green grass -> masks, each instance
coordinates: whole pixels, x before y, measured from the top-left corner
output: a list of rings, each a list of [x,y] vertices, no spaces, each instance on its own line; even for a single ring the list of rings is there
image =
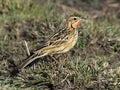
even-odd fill
[[[56,90],[60,89],[65,90],[65,89],[72,90],[70,89],[77,90],[87,90],[91,89],[96,90],[119,90],[120,86],[120,55],[119,57],[120,51],[120,27],[117,18],[112,18],[107,15],[100,18],[91,20],[88,18],[86,22],[82,26],[78,28],[79,30],[79,38],[77,43],[75,47],[69,53],[59,55],[55,55],[56,59],[58,63],[50,61],[51,59],[49,57],[41,58],[41,61],[36,63],[30,67],[23,69],[17,76],[11,77],[9,71],[5,69],[9,66],[9,61],[13,61],[16,65],[20,62],[27,57],[26,47],[24,41],[27,41],[28,46],[31,51],[38,46],[42,47],[43,44],[46,37],[43,36],[48,36],[56,30],[62,28],[64,25],[65,19],[68,15],[62,15],[52,1],[48,0],[47,2],[42,2],[42,4],[38,4],[37,0],[33,2],[32,0],[26,1],[28,0],[23,0],[23,3],[16,0],[8,1],[10,0],[4,0],[0,2],[0,12],[2,12],[0,15],[0,72],[0,89],[17,90],[25,89],[32,90],[43,90],[47,88],[56,89]],[[6,4],[3,6],[1,5]]]

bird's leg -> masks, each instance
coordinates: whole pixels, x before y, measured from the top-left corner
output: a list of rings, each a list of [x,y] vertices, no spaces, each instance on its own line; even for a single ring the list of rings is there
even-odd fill
[[[58,62],[56,58],[54,57],[56,56],[51,55],[47,56],[49,57],[51,64],[50,62],[51,68],[55,69],[53,68],[57,63],[58,65]],[[54,62],[54,63],[53,64],[53,62]]]
[[[58,63],[57,58],[55,56],[51,55],[49,57],[53,60],[51,61],[55,61],[55,63]]]

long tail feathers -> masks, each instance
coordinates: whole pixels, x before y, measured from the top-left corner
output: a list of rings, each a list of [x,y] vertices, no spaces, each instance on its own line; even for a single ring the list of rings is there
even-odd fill
[[[29,64],[35,60],[39,58],[39,56],[38,55],[34,53],[34,54],[30,56],[17,66],[18,69],[21,69],[25,67]]]
[[[54,47],[50,48],[52,47],[47,47],[47,51],[46,49],[42,49],[38,51],[37,51],[31,55],[21,63],[16,67],[19,69],[21,69],[25,67],[32,62],[37,59],[45,56],[49,54],[53,48]]]

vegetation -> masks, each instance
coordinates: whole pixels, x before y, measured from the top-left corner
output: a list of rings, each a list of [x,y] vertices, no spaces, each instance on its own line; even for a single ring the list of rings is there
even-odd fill
[[[118,0],[112,1],[114,0],[108,0],[112,2],[96,0],[82,0],[80,1],[76,0],[72,0],[66,3],[65,0],[53,0],[55,1],[49,0],[46,1],[42,0],[1,0],[0,3],[0,90],[20,90],[24,89],[33,90],[60,90],[58,89],[65,90],[119,90],[120,86],[120,20],[119,13],[115,10],[119,9]],[[26,41],[30,51],[34,50],[43,46],[46,41],[48,36],[60,29],[64,27],[64,24],[67,18],[72,15],[77,15],[83,18],[86,18],[86,22],[82,23],[82,25],[78,28],[79,32],[79,39],[76,46],[69,52],[65,54],[56,55],[52,56],[55,57],[56,61],[53,61],[51,57],[47,56],[38,60],[37,63],[35,62],[20,72],[16,75],[10,75],[11,68],[18,64],[24,59],[28,56],[25,43]],[[106,8],[106,10],[103,9]]]

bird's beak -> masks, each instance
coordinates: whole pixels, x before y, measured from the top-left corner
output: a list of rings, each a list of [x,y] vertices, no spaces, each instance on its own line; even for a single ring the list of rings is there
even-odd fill
[[[72,24],[73,29],[74,28],[77,28],[81,23],[81,19],[79,19],[79,20]]]

